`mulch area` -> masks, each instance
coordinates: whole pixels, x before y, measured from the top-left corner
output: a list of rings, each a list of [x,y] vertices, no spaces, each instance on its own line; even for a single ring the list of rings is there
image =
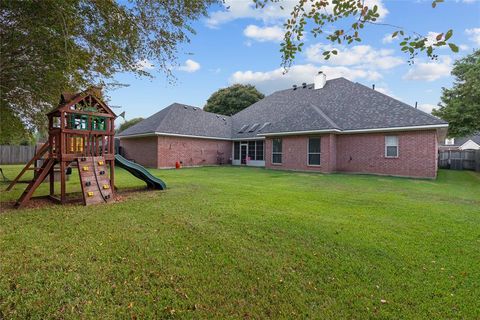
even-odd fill
[[[55,202],[45,196],[41,196],[39,197],[32,197],[28,203],[21,209],[36,209],[48,207],[53,207],[61,205],[61,204]],[[139,193],[147,192],[150,190],[143,188],[133,188],[117,190],[115,196],[115,202],[122,202],[134,196]],[[71,201],[63,206],[73,206],[82,205],[81,193],[73,193],[66,196]],[[4,202],[0,202],[0,214],[4,213],[9,212],[16,209],[15,205],[16,201],[8,201]]]

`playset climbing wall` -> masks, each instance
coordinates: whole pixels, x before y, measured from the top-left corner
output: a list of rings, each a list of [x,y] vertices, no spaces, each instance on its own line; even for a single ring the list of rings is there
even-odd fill
[[[79,158],[77,161],[84,202],[85,205],[104,203],[112,201],[113,199],[112,189],[110,184],[110,180],[108,176],[106,163],[104,157],[100,156],[95,157],[87,157]]]

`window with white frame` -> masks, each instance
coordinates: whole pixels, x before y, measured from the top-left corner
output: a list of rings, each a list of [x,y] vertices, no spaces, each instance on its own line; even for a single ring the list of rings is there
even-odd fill
[[[446,138],[445,141],[445,145],[454,145],[455,141],[454,142],[454,138]]]
[[[308,165],[320,165],[321,151],[321,138],[319,137],[310,137],[308,140]]]
[[[399,152],[398,147],[399,145],[397,136],[385,136],[385,157],[391,158],[395,158],[398,157]]]
[[[246,151],[246,155],[250,161],[264,161],[264,140],[254,140],[250,141],[234,141],[234,149],[233,155],[234,153],[233,160],[240,160],[241,156],[241,147],[242,145],[247,147]]]
[[[282,139],[280,138],[274,138],[272,142],[272,163],[275,164],[281,164],[282,162]]]

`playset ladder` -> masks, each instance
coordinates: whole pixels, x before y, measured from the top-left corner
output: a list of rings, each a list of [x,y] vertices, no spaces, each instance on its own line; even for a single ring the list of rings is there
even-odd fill
[[[103,156],[98,156],[96,157],[86,157],[78,158],[77,161],[84,202],[85,205],[101,203],[107,203],[113,200],[113,195],[110,183],[110,180],[108,176],[106,162]]]
[[[6,191],[8,191],[12,189],[15,184],[16,184],[26,171],[30,169],[30,166],[43,156],[48,150],[50,146],[50,142],[46,142],[48,143],[43,144],[32,159],[31,159],[17,176],[9,185],[6,189]],[[35,182],[35,179],[31,180]]]
[[[21,207],[27,202],[29,201],[35,191],[38,187],[43,181],[53,168],[56,160],[51,158],[45,161],[39,171],[37,176],[30,182],[18,200],[15,206]]]

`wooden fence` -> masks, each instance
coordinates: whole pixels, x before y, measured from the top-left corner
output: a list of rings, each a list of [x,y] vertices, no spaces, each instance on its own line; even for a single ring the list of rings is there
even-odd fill
[[[438,162],[439,168],[457,170],[471,170],[480,171],[480,150],[458,150],[453,151],[439,151],[439,160]]]
[[[8,145],[0,145],[0,164],[24,164],[28,162],[34,156],[35,152],[35,146]]]

